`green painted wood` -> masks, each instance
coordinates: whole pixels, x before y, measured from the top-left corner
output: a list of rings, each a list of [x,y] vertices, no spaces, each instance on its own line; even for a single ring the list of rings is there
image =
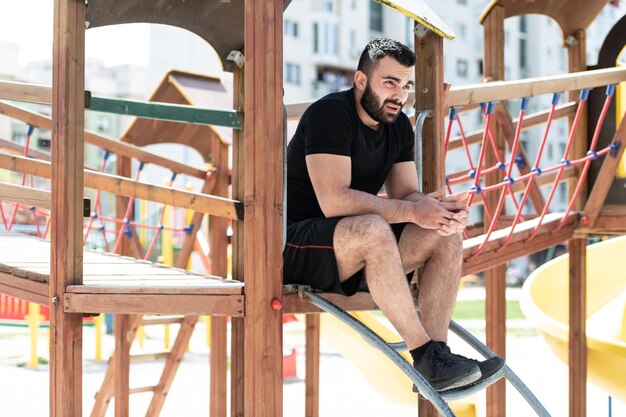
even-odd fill
[[[205,125],[223,126],[241,130],[241,124],[237,113],[233,110],[222,110],[196,107],[194,106],[163,103],[153,103],[127,99],[120,99],[96,96],[92,96],[86,106],[89,110],[110,113],[128,115],[144,118]]]

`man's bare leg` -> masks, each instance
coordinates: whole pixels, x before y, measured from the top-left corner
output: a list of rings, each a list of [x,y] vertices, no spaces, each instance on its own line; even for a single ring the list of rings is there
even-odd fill
[[[419,265],[424,264],[424,268],[419,277],[419,301],[421,318],[423,326],[433,340],[446,341],[449,323],[455,304],[459,286],[462,261],[462,235],[456,233],[446,237],[439,235],[433,230],[424,229],[410,223],[405,227],[399,242],[399,249],[405,271],[407,272],[415,270]]]
[[[429,341],[430,337],[420,321],[412,299],[395,237],[389,225],[382,217],[375,215],[362,215],[344,218],[338,222],[334,234],[334,245],[340,278],[342,282],[346,280],[361,269],[365,267],[365,275],[370,292],[377,305],[387,317],[407,344],[409,350],[423,345]]]

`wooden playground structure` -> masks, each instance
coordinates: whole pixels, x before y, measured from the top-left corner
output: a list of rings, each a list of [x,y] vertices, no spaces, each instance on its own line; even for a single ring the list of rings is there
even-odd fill
[[[289,0],[176,1],[146,2],[54,0],[53,87],[0,81],[0,113],[53,133],[50,162],[45,154],[29,153],[0,142],[0,168],[51,180],[50,191],[0,181],[0,199],[49,211],[50,241],[0,231],[0,292],[50,307],[50,416],[82,417],[82,322],[84,314],[115,313],[116,348],[91,415],[102,416],[113,397],[116,417],[129,416],[129,394],[143,390],[129,388],[130,345],[145,313],[183,315],[181,328],[158,386],[143,388],[155,393],[147,415],[158,416],[198,315],[212,315],[210,407],[212,416],[252,416],[282,416],[282,313],[306,313],[306,417],[318,417],[320,310],[296,292],[282,286],[283,204],[283,129],[287,120],[297,119],[310,102],[283,106],[282,16]],[[558,0],[543,2],[493,0],[481,18],[485,33],[484,76],[494,82],[458,87],[443,84],[443,38],[449,31],[424,19],[418,10],[406,10],[405,2],[381,1],[402,9],[416,20],[415,51],[419,59],[415,71],[415,91],[409,100],[415,110],[416,136],[424,139],[417,160],[424,192],[470,182],[473,206],[483,206],[484,221],[469,228],[464,245],[464,274],[486,271],[487,344],[495,353],[506,357],[505,262],[569,241],[570,266],[569,415],[586,416],[585,253],[587,236],[626,233],[626,189],[615,175],[626,144],[626,122],[616,125],[615,85],[626,81],[626,68],[614,68],[625,42],[626,19],[622,19],[609,37],[596,70],[587,70],[585,30],[608,1]],[[169,73],[147,103],[93,96],[84,89],[84,38],[86,22],[92,27],[137,22],[170,24],[196,33],[214,47],[226,70],[233,72],[232,105],[217,101],[202,102],[181,91],[181,73]],[[548,15],[560,25],[568,55],[568,74],[504,82],[504,19],[531,13]],[[132,211],[134,198],[195,211],[174,269],[145,262]],[[84,187],[117,195],[114,255],[84,251]],[[571,133],[560,165],[540,168],[541,151],[534,162],[519,144],[520,131],[545,124],[544,146],[551,121],[567,117]],[[84,109],[139,116],[116,142],[84,130]],[[203,180],[200,192],[142,182],[130,159]],[[205,215],[209,216],[212,268],[210,277],[184,271]],[[141,147],[155,143],[173,142],[197,149],[209,168],[201,169],[148,152]],[[84,148],[87,143],[117,155],[117,176],[84,168]],[[470,145],[481,145],[478,163],[469,161],[472,173],[445,172],[446,152],[466,150]],[[515,120],[504,101],[553,93],[550,109],[526,116],[523,103]],[[466,112],[482,112],[486,129],[451,138],[451,126]],[[545,186],[555,190],[561,182],[567,183],[571,201],[566,212],[549,212],[550,202],[539,190]],[[352,296],[322,295],[345,310],[376,310],[368,292]],[[487,412],[490,417],[505,416],[505,380],[487,388]],[[233,146],[232,192],[229,198],[228,147],[213,124],[229,130]],[[51,119],[3,100],[51,104]],[[232,279],[227,279],[227,221],[233,221]],[[227,404],[227,317],[231,317],[230,400]],[[437,411],[426,401],[419,400],[419,416],[434,415]],[[89,226],[99,221],[97,200],[92,202]],[[507,197],[514,204],[516,216],[504,209]],[[567,104],[558,105],[558,94],[568,92]],[[532,211],[521,213],[527,199]],[[188,82],[211,82],[200,78]],[[137,261],[117,255],[132,255]]]

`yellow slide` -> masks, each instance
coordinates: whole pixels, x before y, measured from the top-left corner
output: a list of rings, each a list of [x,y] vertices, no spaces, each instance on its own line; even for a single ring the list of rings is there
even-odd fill
[[[417,394],[412,392],[412,383],[408,377],[383,354],[377,349],[371,346],[356,332],[329,314],[321,314],[321,337],[324,342],[334,347],[345,358],[351,361],[367,380],[374,389],[390,401],[409,406],[417,406]],[[458,401],[451,402],[450,405],[457,417],[473,417],[485,415],[484,401],[477,401],[481,397],[477,394]],[[371,312],[354,312],[353,315],[388,342],[399,341],[399,337],[388,327],[376,318]],[[411,362],[409,352],[403,352],[403,356]]]
[[[626,269],[623,264],[626,253],[626,236],[591,245],[587,249],[587,322],[588,376],[590,381],[622,401],[626,401],[626,385],[625,381],[626,369]],[[564,255],[541,266],[530,275],[524,286],[521,302],[521,307],[526,317],[535,323],[553,351],[565,363],[568,359],[568,255]]]

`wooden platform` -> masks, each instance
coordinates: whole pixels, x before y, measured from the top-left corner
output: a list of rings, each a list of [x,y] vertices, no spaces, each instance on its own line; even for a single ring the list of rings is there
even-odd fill
[[[243,317],[243,283],[214,276],[208,276],[136,259],[86,250],[83,254],[83,285],[72,285],[67,287],[62,300],[64,311],[88,313],[139,313],[174,314],[205,314]],[[9,294],[45,305],[49,305],[50,243],[45,240],[16,233],[0,232],[0,292]]]

